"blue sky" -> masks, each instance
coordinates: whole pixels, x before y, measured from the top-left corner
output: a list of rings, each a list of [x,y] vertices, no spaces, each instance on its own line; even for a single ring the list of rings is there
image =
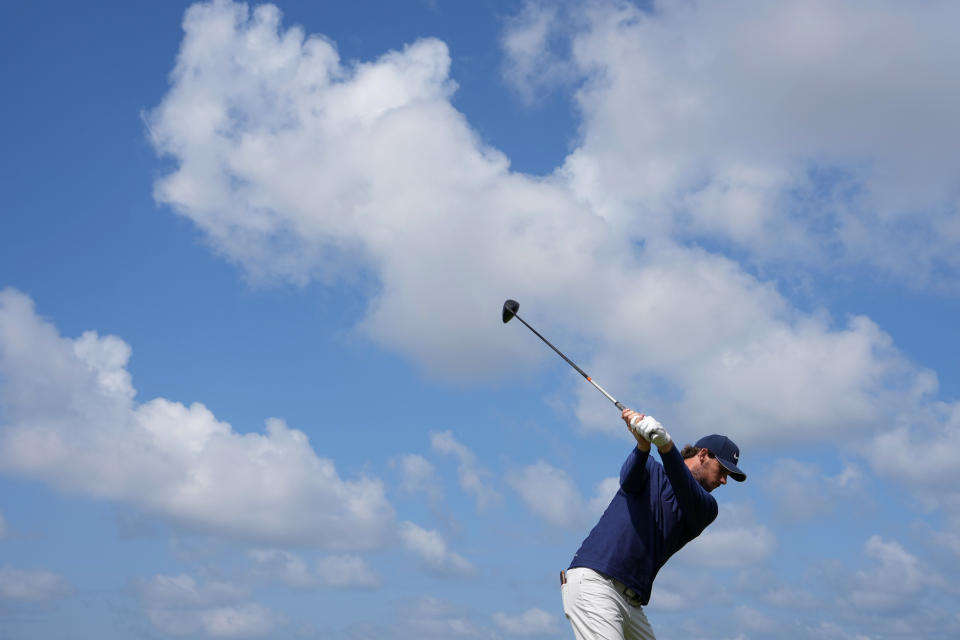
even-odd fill
[[[660,639],[955,638],[960,634],[960,505],[952,453],[960,442],[959,291],[960,101],[954,3],[760,1],[627,3],[433,2],[20,3],[0,9],[2,61],[0,259],[0,636],[7,638],[569,638],[556,580],[610,497],[631,441],[614,408],[522,326],[499,321],[504,298],[520,300],[521,314],[627,405],[658,417],[678,442],[721,431],[739,443],[748,482],[719,488],[720,518],[671,561],[656,582],[648,614]]]

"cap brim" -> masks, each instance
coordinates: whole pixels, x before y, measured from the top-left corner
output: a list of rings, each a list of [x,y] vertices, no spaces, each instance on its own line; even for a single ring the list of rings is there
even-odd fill
[[[727,472],[728,476],[739,482],[743,482],[746,478],[746,474],[739,469],[736,465],[729,461],[717,457],[717,459]]]

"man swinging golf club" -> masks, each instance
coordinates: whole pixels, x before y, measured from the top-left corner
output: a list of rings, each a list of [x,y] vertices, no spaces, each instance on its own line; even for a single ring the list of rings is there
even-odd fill
[[[621,468],[619,489],[597,524],[583,542],[566,571],[561,573],[561,587],[564,611],[578,640],[656,640],[642,607],[649,602],[653,580],[659,570],[673,554],[701,533],[718,515],[717,501],[709,493],[726,482],[728,476],[742,482],[747,477],[738,467],[739,449],[728,437],[720,435],[709,435],[679,451],[662,425],[653,418],[625,408],[621,414],[638,443]],[[651,445],[657,446],[662,465],[650,455]]]
[[[649,600],[653,581],[658,571],[674,553],[700,534],[718,515],[718,505],[709,492],[726,483],[727,476],[741,482],[747,477],[738,467],[740,449],[725,435],[709,435],[678,452],[669,434],[659,422],[625,407],[518,314],[519,303],[509,298],[503,305],[501,321],[505,324],[516,318],[562,358],[617,407],[637,442],[621,469],[619,489],[599,521],[577,551],[569,568],[561,574],[561,588],[565,615],[570,621],[577,640],[656,640],[642,608]],[[650,456],[651,445],[657,446],[663,464],[659,464]]]

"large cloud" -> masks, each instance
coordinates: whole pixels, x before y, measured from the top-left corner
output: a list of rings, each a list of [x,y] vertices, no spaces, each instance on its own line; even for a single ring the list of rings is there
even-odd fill
[[[511,471],[506,476],[506,481],[515,491],[531,512],[553,527],[578,531],[588,526],[604,511],[619,488],[619,480],[615,478],[607,478],[596,485],[594,497],[588,501],[581,493],[568,473],[562,469],[555,467],[541,460],[534,464]]]
[[[197,223],[213,246],[256,278],[345,280],[368,297],[368,310],[358,330],[435,374],[461,378],[502,374],[504,353],[510,353],[512,375],[520,375],[535,359],[553,357],[521,328],[502,327],[497,318],[504,297],[519,298],[538,327],[558,342],[594,356],[582,364],[613,390],[631,389],[647,410],[690,430],[689,439],[720,423],[742,444],[846,437],[875,427],[885,417],[922,402],[936,389],[935,377],[907,363],[883,330],[866,317],[836,318],[797,310],[775,288],[724,256],[679,244],[674,224],[694,219],[693,233],[720,230],[761,254],[810,249],[821,223],[796,207],[772,208],[771,203],[797,190],[792,154],[735,153],[741,143],[753,150],[769,137],[772,125],[741,139],[746,116],[724,128],[717,121],[689,122],[696,77],[683,65],[696,65],[696,42],[704,47],[704,61],[732,74],[737,69],[720,47],[737,43],[736,14],[718,16],[717,42],[697,36],[713,14],[695,3],[667,4],[651,16],[619,4],[595,3],[573,45],[575,65],[590,79],[578,97],[584,114],[583,143],[555,175],[539,178],[511,172],[505,155],[482,144],[463,115],[451,106],[450,54],[442,42],[425,38],[370,62],[344,65],[327,39],[280,27],[280,12],[269,4],[255,9],[220,1],[192,6],[184,20],[185,35],[169,92],[147,118],[154,147],[174,165],[156,184],[156,199]],[[579,417],[589,428],[618,429],[598,393],[578,384]],[[534,55],[542,32],[517,49],[517,55]],[[842,154],[885,152],[849,144]],[[793,247],[780,248],[791,229],[801,232]],[[764,9],[753,20],[779,20],[784,16]],[[531,14],[523,24],[554,25]],[[727,86],[709,78],[703,90]],[[718,101],[721,115],[737,107]],[[858,209],[844,221],[863,221]],[[845,243],[837,234],[828,245]]]
[[[785,261],[826,273],[839,266],[862,265],[915,286],[957,291],[960,181],[960,134],[953,124],[960,100],[955,70],[942,62],[960,55],[960,44],[950,34],[960,15],[957,4],[937,1],[907,4],[894,0],[871,2],[820,0],[737,0],[720,4],[706,1],[662,0],[646,12],[627,2],[613,0],[574,5],[566,20],[556,19],[557,7],[533,2],[504,42],[527,44],[509,47],[511,77],[524,88],[556,75],[539,76],[539,68],[556,68],[558,51],[570,74],[585,80],[576,98],[583,115],[582,142],[564,168],[579,193],[619,229],[641,238],[662,233],[679,239],[704,238],[737,245],[764,261]],[[561,47],[554,42],[571,34],[569,46]]]
[[[395,517],[380,481],[374,478],[341,479],[331,460],[317,456],[304,433],[291,429],[278,419],[268,419],[265,433],[238,434],[201,404],[187,406],[161,398],[139,403],[125,367],[132,350],[119,338],[87,332],[75,340],[61,337],[54,326],[36,316],[31,299],[16,290],[0,290],[0,467],[4,472],[38,478],[62,489],[132,504],[193,530],[276,544],[300,544],[331,549],[367,549],[383,545]]]
[[[169,93],[148,120],[156,149],[175,158],[178,168],[156,184],[157,197],[201,226],[217,248],[258,276],[279,276],[301,281],[307,278],[361,278],[370,271],[378,281],[367,286],[376,294],[363,327],[370,335],[422,362],[463,373],[492,370],[502,365],[489,345],[505,346],[512,336],[491,323],[507,293],[521,296],[535,287],[541,296],[557,295],[567,285],[586,282],[604,225],[554,185],[509,174],[505,156],[482,146],[463,118],[450,104],[449,55],[445,44],[427,38],[371,63],[342,67],[333,46],[318,36],[305,40],[299,28],[279,32],[279,10],[264,5],[248,16],[245,7],[220,2],[193,6],[184,18],[185,36]],[[464,353],[464,335],[481,336],[480,344]]]
[[[915,555],[915,550],[880,535],[872,535],[865,542],[861,561],[863,568],[851,575],[845,573],[832,577],[841,595],[835,604],[858,623],[859,628],[881,637],[954,638],[960,631],[960,620],[957,616],[955,599],[957,592],[952,580],[938,567],[930,566]],[[903,607],[904,602],[919,603],[913,606]]]

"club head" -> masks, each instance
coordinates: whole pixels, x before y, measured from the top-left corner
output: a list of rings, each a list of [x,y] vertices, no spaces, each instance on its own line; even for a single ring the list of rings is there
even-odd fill
[[[504,302],[502,316],[503,323],[509,322],[516,314],[519,308],[519,303],[514,300],[509,299]]]

